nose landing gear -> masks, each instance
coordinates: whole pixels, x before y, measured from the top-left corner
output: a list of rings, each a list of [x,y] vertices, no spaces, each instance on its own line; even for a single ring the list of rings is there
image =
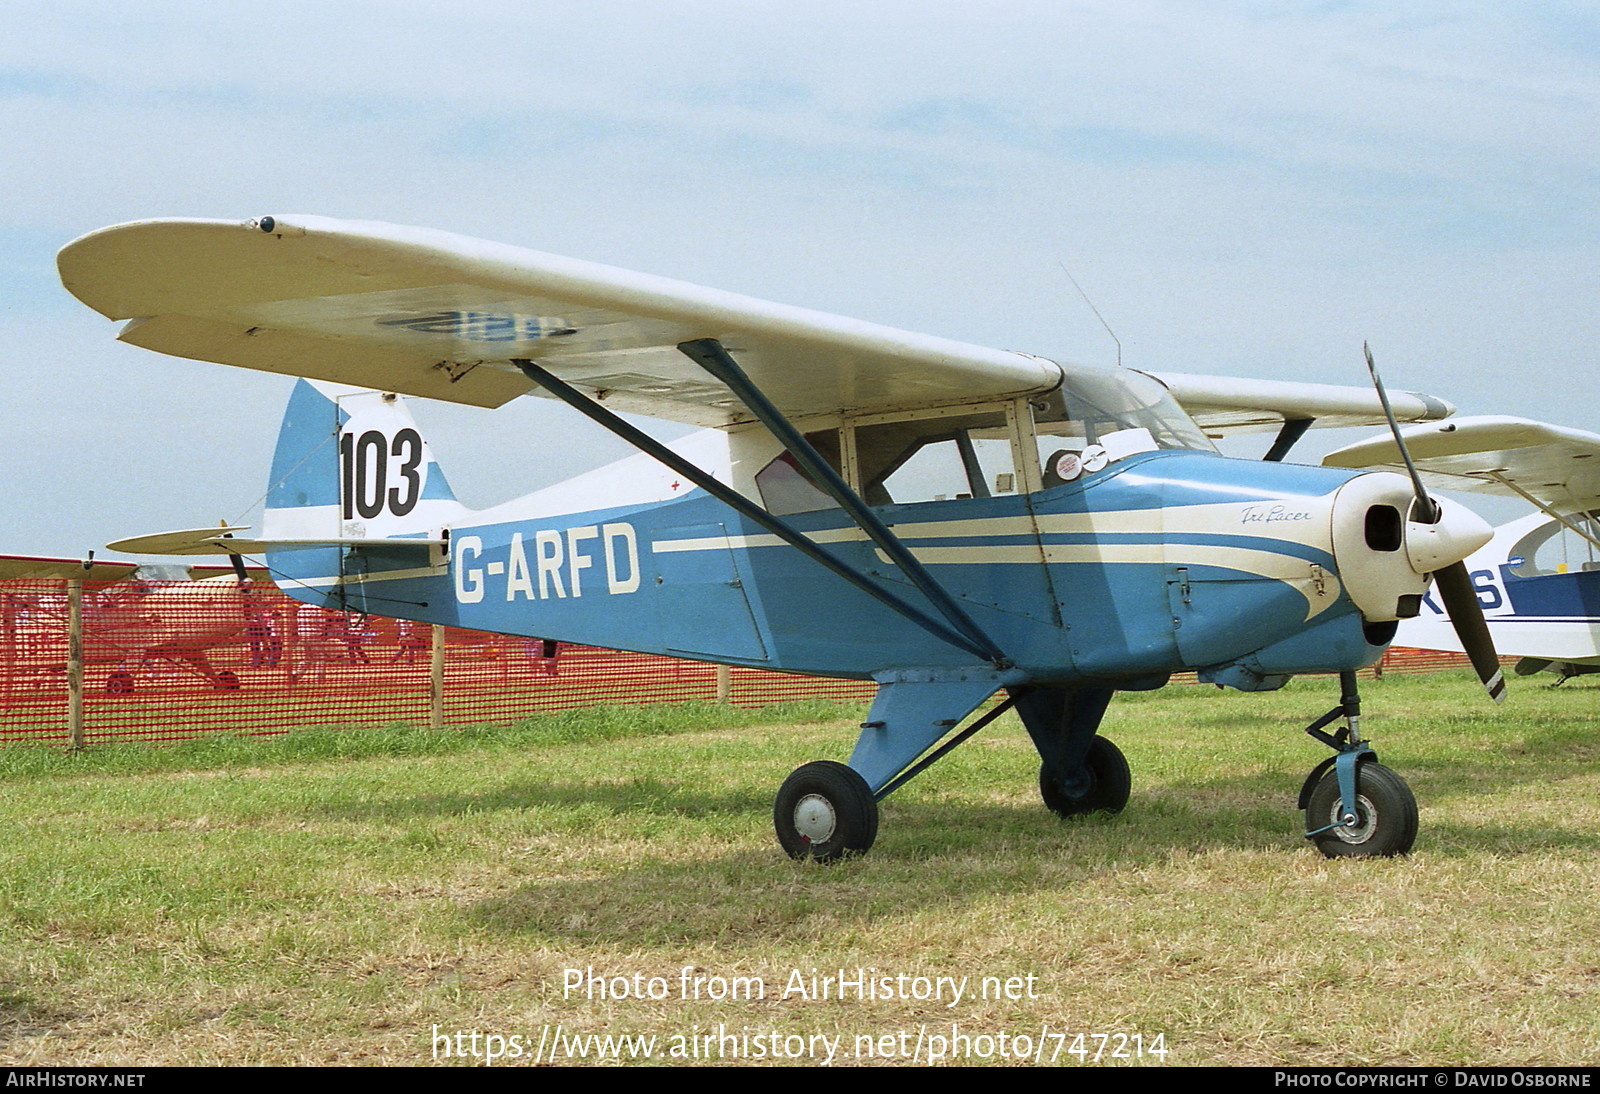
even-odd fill
[[[1419,828],[1416,800],[1403,778],[1377,762],[1377,754],[1359,735],[1360,702],[1355,672],[1342,672],[1340,704],[1305,729],[1307,733],[1336,751],[1313,769],[1302,788],[1298,804],[1305,812],[1306,836],[1325,857],[1395,856],[1409,853]],[[1343,717],[1346,724],[1334,734],[1325,733],[1322,728]]]

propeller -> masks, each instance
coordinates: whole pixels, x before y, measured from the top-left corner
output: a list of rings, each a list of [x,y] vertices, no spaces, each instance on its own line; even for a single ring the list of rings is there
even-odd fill
[[[1464,560],[1458,553],[1457,561],[1431,571],[1439,595],[1473,667],[1491,699],[1498,704],[1504,700],[1505,685],[1496,650]],[[1397,448],[1413,482],[1416,498],[1407,525],[1407,551],[1414,560],[1424,559],[1437,549],[1424,543],[1413,543],[1414,533],[1425,539],[1440,525],[1442,510],[1438,502],[1429,496],[1408,451],[1368,344],[1364,342],[1363,349],[1368,369],[1390,427]]]

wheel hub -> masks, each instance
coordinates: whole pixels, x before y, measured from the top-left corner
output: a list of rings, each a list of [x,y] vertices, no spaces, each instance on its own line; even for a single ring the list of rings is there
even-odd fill
[[[1096,781],[1092,770],[1085,766],[1080,768],[1077,772],[1058,776],[1056,782],[1062,794],[1073,800],[1080,800],[1088,796],[1095,789]]]
[[[806,794],[796,804],[793,817],[795,830],[810,843],[817,844],[825,843],[834,833],[837,822],[837,815],[833,803],[820,794]]]
[[[1346,844],[1363,844],[1373,837],[1377,829],[1377,813],[1370,799],[1365,794],[1357,794],[1357,817],[1354,823],[1342,823],[1346,819],[1342,810],[1342,803],[1337,800],[1331,806],[1329,820],[1335,826],[1331,831]]]

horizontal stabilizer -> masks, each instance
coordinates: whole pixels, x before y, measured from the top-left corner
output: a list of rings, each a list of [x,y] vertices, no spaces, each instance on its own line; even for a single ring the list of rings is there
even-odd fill
[[[83,560],[42,556],[0,555],[0,580],[25,579],[86,579],[96,581],[118,581],[130,577],[137,567],[136,563],[99,560]]]
[[[233,532],[248,531],[248,527],[209,527],[174,531],[128,538],[107,545],[108,549],[131,554],[170,555],[260,555],[268,552],[333,547],[437,548],[447,545],[448,539],[435,537],[374,537],[255,539],[236,537]]]

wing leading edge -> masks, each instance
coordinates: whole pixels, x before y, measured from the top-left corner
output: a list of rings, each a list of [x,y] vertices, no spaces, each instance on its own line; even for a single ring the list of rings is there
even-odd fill
[[[763,391],[790,416],[968,402],[1052,389],[1060,383],[1062,369],[1053,362],[782,305],[662,278],[435,231],[307,216],[256,221],[156,220],[119,225],[86,235],[64,247],[57,259],[64,285],[90,307],[126,324],[119,337],[126,342],[173,355],[477,405],[496,406],[532,389],[511,359],[530,358],[616,409],[700,425],[725,426],[748,416],[732,394],[675,349],[680,342],[715,337],[731,350]]]

